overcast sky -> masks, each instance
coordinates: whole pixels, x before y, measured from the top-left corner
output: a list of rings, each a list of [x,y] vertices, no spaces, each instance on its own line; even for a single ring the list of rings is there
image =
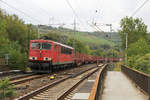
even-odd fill
[[[64,23],[65,25],[62,27],[66,27],[73,28],[73,22],[75,17],[76,19],[77,24],[77,28],[78,30],[87,31],[96,31],[95,29],[90,26],[93,22],[95,22],[100,25],[99,27],[104,31],[109,31],[109,27],[107,26],[103,26],[103,24],[112,24],[114,30],[117,31],[119,28],[121,19],[126,16],[131,16],[139,6],[141,6],[145,0],[68,0],[76,13],[76,17],[74,14],[72,10],[67,3],[66,0],[2,0],[4,1],[10,5],[20,10],[21,11],[26,13],[27,15],[25,15],[12,8],[1,2],[0,3],[0,8],[3,9],[10,14],[16,14],[27,23],[38,24],[46,24],[44,25],[53,24],[60,24]],[[150,31],[150,2],[147,2],[143,8],[138,12],[136,14],[134,17],[138,17],[142,18],[145,24],[148,25],[148,31]],[[53,26],[57,26],[59,25],[55,25]]]

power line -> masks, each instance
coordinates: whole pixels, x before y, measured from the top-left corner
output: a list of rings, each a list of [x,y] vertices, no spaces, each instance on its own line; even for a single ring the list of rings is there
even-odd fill
[[[103,31],[96,25],[95,25],[97,29],[99,29],[102,33]]]
[[[83,23],[81,19],[80,21],[80,19],[72,6],[68,0],[66,0],[67,3],[72,10],[74,15],[75,15],[80,22],[81,23]]]
[[[150,0],[145,0],[145,1],[140,7],[135,10],[135,12],[130,16],[134,16],[139,10],[140,12],[140,9]]]
[[[75,15],[75,17],[77,17],[78,20],[80,21],[80,23],[82,23],[84,24],[82,20],[81,21],[75,10],[74,9],[68,0],[66,0],[66,1],[69,6],[72,9],[73,13]],[[88,24],[89,26],[97,30],[97,31],[100,31],[91,25],[86,21],[86,24]],[[101,30],[100,30],[101,31]]]
[[[33,20],[39,23],[40,23],[40,21],[34,18],[22,11],[18,9],[13,6],[2,0],[0,0],[2,3],[15,10],[23,14]]]
[[[34,3],[31,1],[32,3],[33,4],[39,8],[40,10],[41,8],[41,12],[42,11],[46,14],[49,16],[47,17],[51,16],[48,11],[43,8],[42,8],[38,5]]]
[[[19,3],[21,5],[24,4],[25,2],[23,2],[22,0],[13,0],[16,1],[16,3]],[[33,8],[32,8],[33,6],[31,7],[31,6],[26,7],[28,8],[28,11],[30,11],[30,13],[33,13]],[[47,15],[47,12],[42,9],[43,9],[37,6],[35,8],[37,8],[37,7],[40,8],[41,11],[42,11],[42,13]],[[32,3],[32,1],[30,3]],[[34,5],[35,5],[35,2]],[[44,13],[43,12],[44,12]],[[41,14],[41,13],[40,13]],[[48,16],[49,16],[49,15]]]

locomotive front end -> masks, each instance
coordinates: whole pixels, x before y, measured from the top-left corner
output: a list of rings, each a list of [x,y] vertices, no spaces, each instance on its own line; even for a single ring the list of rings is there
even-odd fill
[[[46,40],[32,40],[30,41],[29,52],[29,59],[28,57],[29,61],[29,66],[33,72],[43,73],[44,71],[44,73],[47,72],[51,72],[52,62],[52,53],[51,49],[52,47],[52,43],[50,41]]]

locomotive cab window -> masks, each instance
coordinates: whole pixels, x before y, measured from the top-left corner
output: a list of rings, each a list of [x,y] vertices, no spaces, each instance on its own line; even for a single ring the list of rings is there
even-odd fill
[[[36,42],[32,43],[31,44],[31,49],[40,49],[41,44]]]
[[[61,53],[66,54],[72,54],[72,49],[64,47],[61,47]]]
[[[49,43],[42,43],[35,42],[31,43],[31,49],[37,49],[50,50],[52,45]]]
[[[50,50],[52,45],[49,43],[42,43],[42,49],[46,50]]]

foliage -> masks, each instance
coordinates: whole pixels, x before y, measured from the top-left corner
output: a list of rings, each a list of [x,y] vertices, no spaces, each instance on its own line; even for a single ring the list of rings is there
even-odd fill
[[[124,63],[122,62],[119,62],[115,63],[114,67],[115,65],[114,71],[121,71],[121,65]]]
[[[88,46],[83,44],[81,41],[77,40],[73,41],[75,40],[72,38],[71,38],[67,41],[67,45],[69,45],[73,47],[74,45],[75,47],[75,51],[80,53],[84,53],[88,54],[90,51]]]
[[[4,79],[6,80],[0,80],[0,99],[5,99],[3,98],[9,97],[10,99],[15,96],[16,93],[14,91],[14,86],[10,83],[8,78]]]
[[[142,20],[143,19],[135,18],[137,19],[133,19],[132,17],[126,17],[122,19],[121,22],[121,26],[120,24],[121,29],[119,30],[119,34],[122,40],[122,47],[125,48],[126,34],[128,34],[128,45],[129,45],[135,42],[141,38],[141,37],[147,39],[147,27]]]
[[[49,39],[55,41],[66,44],[66,41],[70,38],[68,36],[60,34],[56,31],[50,31],[49,33],[48,31],[47,37],[48,35]],[[45,35],[44,32],[43,34]]]
[[[150,74],[150,53],[147,54],[143,56],[138,59],[137,59],[136,63],[136,67],[135,68],[139,70],[148,74]]]
[[[129,56],[128,59],[128,66],[131,66],[129,67],[134,68],[136,66],[136,62],[139,57],[140,59],[140,56],[138,55],[134,56]]]
[[[36,39],[37,37],[37,30],[35,27],[37,26],[30,24],[25,24],[23,20],[19,19],[20,18],[16,15],[10,15],[1,10],[0,11],[0,53],[6,54],[4,53],[9,53],[10,58],[9,61],[9,67],[12,69],[18,69],[25,70],[25,66],[27,65],[28,52],[29,48],[29,41],[32,39]],[[105,33],[93,32],[95,33],[89,32],[82,32],[76,31],[75,38],[75,44],[76,52],[91,54],[99,56],[100,55],[104,55],[106,47],[108,49],[109,49],[111,44],[112,45],[114,46],[114,43],[109,40]],[[44,25],[40,25],[41,36],[46,35],[50,37],[52,41],[53,40],[56,41],[73,46],[73,42],[74,32],[72,29],[62,28],[63,27],[56,28],[49,26],[45,27]],[[116,34],[116,33],[112,33],[115,34],[114,37]],[[103,48],[105,48],[104,49],[100,49]]]
[[[150,46],[147,41],[143,38],[142,38],[137,41],[137,42],[130,44],[127,52],[128,56],[132,56],[141,55],[141,56],[147,54],[145,53],[149,53],[150,47]]]
[[[90,54],[96,56],[104,56],[105,54],[104,49],[100,48],[102,49],[91,50]]]
[[[105,50],[104,49],[110,49],[111,46],[115,46],[113,42],[110,42],[110,41],[108,37],[106,37],[106,35],[107,33],[93,32],[80,32],[80,31],[77,31],[75,32],[75,42],[77,42],[77,47],[76,47],[77,51],[79,51],[79,52],[88,53],[88,54],[97,55],[97,56],[103,56],[105,52]],[[69,44],[70,46],[73,46],[72,42],[74,38],[74,30],[71,29],[60,27],[56,28],[49,26],[40,25],[41,36],[45,36],[45,35],[49,37],[49,39],[54,41],[60,42],[60,43]],[[108,33],[108,34],[113,34],[112,36],[115,36],[115,39],[116,37],[119,37],[117,34],[117,33]],[[82,49],[80,47],[83,44],[83,46]],[[81,43],[81,45],[79,46],[79,44],[78,43]],[[79,49],[77,48],[79,46]],[[71,42],[70,44],[69,42]]]
[[[127,61],[128,66],[130,66],[132,68],[136,69],[145,73],[150,73],[150,47],[149,42],[150,38],[148,37],[147,26],[143,23],[142,19],[137,18],[135,19],[131,18],[133,17],[128,18],[130,17],[126,17],[121,20],[121,30],[119,30],[119,34],[122,39],[122,47],[125,48],[126,34],[128,34],[128,49],[125,51],[123,52],[127,53],[128,57],[128,63]]]
[[[24,58],[26,58],[26,55],[21,53],[22,52],[20,52],[16,50],[12,49],[13,50],[9,51],[10,59],[9,58],[10,62],[9,60],[9,66],[14,66],[10,69],[14,69],[25,70],[26,64],[27,66],[27,61],[25,60],[28,60]]]
[[[106,34],[114,34],[111,36],[114,36],[113,40],[114,39],[115,41],[116,37],[118,37],[120,36],[116,33],[109,33],[93,32],[84,32],[76,31],[75,34],[75,39],[80,41],[84,44],[89,46],[90,49],[94,50],[106,47],[110,47],[110,45],[114,45],[113,46],[115,45],[113,41],[112,43],[108,37],[106,37]],[[74,30],[66,28],[59,27],[57,28],[52,27],[48,26],[43,26],[45,25],[39,27],[42,35],[46,35],[50,37],[51,37],[52,40],[55,40],[59,42],[61,41],[61,43],[66,43],[66,40],[69,40],[70,38],[74,38]]]
[[[34,25],[29,24],[29,25],[24,24],[24,22],[15,15],[9,15],[4,12],[1,9],[0,11],[0,53],[2,54],[9,53],[10,58],[9,61],[9,65],[10,69],[20,69],[24,70],[24,67],[27,65],[26,60],[28,60],[24,58],[28,57],[24,55],[26,54],[27,56],[28,52],[29,40],[31,39],[35,39],[37,37],[36,34],[37,32],[33,26]]]
[[[118,51],[111,49],[110,49],[106,51],[107,56],[110,57],[119,57],[120,55]]]

